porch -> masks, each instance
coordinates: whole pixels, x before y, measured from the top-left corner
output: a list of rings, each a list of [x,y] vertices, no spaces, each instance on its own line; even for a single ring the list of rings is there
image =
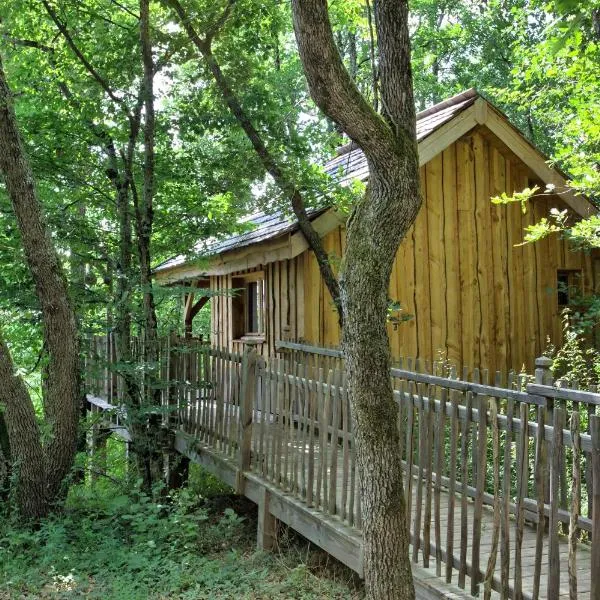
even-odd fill
[[[399,408],[398,419],[412,557],[418,598],[474,596],[514,598],[600,598],[600,581],[590,575],[600,566],[600,426],[596,411],[600,394],[551,386],[548,359],[538,359],[535,383],[513,374],[504,379],[497,374],[491,386],[488,373],[464,373],[461,379],[444,365],[423,365],[406,359],[390,372]],[[277,519],[290,526],[362,576],[362,517],[351,416],[341,352],[285,342],[277,343],[278,355],[266,360],[251,349],[242,354],[216,349],[192,340],[163,341],[160,362],[165,425],[173,430],[176,451],[202,465],[259,506],[258,546],[267,549],[274,545]],[[88,364],[88,402],[119,405],[119,379],[111,365],[110,342],[97,344],[94,359]],[[126,416],[120,415],[117,427],[126,428]]]

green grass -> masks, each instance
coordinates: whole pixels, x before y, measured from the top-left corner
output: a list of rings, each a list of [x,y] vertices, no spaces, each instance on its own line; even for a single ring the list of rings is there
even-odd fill
[[[256,523],[254,506],[242,498],[232,496],[218,481],[196,469],[192,474],[190,488],[158,503],[135,490],[126,492],[115,477],[73,487],[62,512],[46,520],[36,529],[24,527],[9,516],[0,518],[0,599],[25,598],[76,598],[133,600],[174,598],[187,599],[230,599],[286,598],[309,599],[362,597],[360,587],[348,571],[288,532],[284,532],[280,549],[272,554],[256,553],[255,548]]]

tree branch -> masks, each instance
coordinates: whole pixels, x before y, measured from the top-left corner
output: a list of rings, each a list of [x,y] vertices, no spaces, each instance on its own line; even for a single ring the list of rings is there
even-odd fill
[[[362,95],[343,64],[335,43],[330,22],[326,0],[293,0],[293,21],[298,45],[311,95],[321,110],[336,122],[365,152],[368,159],[387,154],[394,145],[392,132],[386,122],[379,116]]]
[[[317,260],[321,274],[329,291],[337,310],[339,323],[343,324],[343,314],[340,300],[339,283],[334,273],[327,253],[324,248],[320,237],[314,228],[308,216],[301,192],[288,178],[283,170],[267,147],[264,141],[243,108],[237,96],[223,73],[217,60],[212,51],[210,42],[211,38],[202,39],[193,26],[179,0],[163,0],[173,8],[190,39],[202,55],[226,103],[247,136],[265,169],[273,178],[278,186],[290,201],[301,231]],[[230,0],[222,16],[217,22],[222,27],[230,13],[235,0]],[[210,30],[213,36],[217,33],[214,25]]]
[[[98,72],[83,54],[75,43],[73,38],[66,27],[58,17],[56,12],[47,0],[41,0],[48,14],[62,35],[69,47],[90,75],[101,87],[113,102],[121,106],[125,105],[123,99],[118,97],[111,88],[108,83]]]
[[[45,45],[40,42],[34,40],[22,39],[13,37],[6,34],[2,34],[2,38],[9,43],[20,46],[25,47],[34,48],[40,50],[44,52],[54,52],[54,48],[50,46]]]

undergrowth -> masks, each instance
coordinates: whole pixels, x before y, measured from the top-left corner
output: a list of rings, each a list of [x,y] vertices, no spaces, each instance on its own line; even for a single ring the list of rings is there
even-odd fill
[[[230,599],[288,598],[292,599],[361,598],[360,588],[349,572],[290,533],[283,532],[279,549],[271,554],[255,552],[256,511],[252,503],[233,495],[210,475],[195,469],[189,487],[157,502],[115,476],[73,486],[63,509],[34,528],[25,526],[8,515],[0,516],[0,600],[22,598],[76,598],[134,600],[141,599]]]

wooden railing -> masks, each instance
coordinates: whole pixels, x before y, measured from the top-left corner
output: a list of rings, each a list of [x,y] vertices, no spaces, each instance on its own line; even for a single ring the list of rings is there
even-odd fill
[[[494,589],[504,598],[558,598],[562,595],[600,599],[600,439],[599,394],[552,386],[548,359],[538,359],[534,382],[518,377],[503,387],[458,379],[455,374],[417,372],[410,362],[390,371],[398,406],[399,447],[405,470],[405,493],[413,561],[434,567],[438,575],[487,598]],[[351,410],[340,352],[280,342],[280,355],[264,361],[251,348],[242,355],[189,342],[163,344],[161,372],[164,405],[172,408],[169,426],[184,431],[204,447],[236,462],[240,472],[253,472],[274,487],[319,511],[324,516],[360,530],[362,518]],[[110,365],[101,368],[110,381]]]

